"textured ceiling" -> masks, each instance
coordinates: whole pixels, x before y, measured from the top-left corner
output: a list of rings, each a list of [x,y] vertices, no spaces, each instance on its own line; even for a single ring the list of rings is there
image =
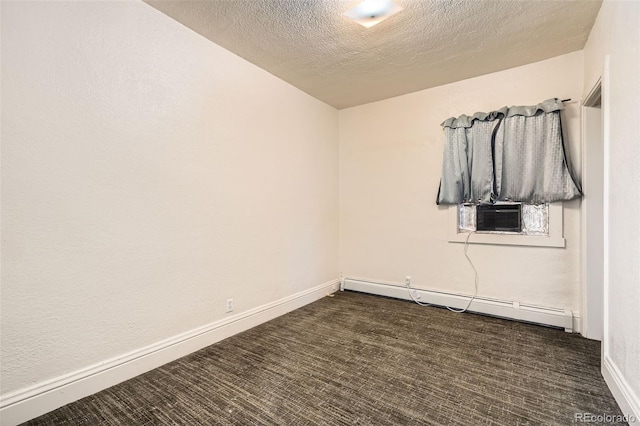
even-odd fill
[[[400,95],[549,58],[583,48],[601,4],[601,0],[528,0],[394,0],[405,9],[369,30],[342,15],[355,2],[336,0],[226,0],[188,1],[146,0],[147,3],[219,45],[240,56],[315,97],[339,109]]]

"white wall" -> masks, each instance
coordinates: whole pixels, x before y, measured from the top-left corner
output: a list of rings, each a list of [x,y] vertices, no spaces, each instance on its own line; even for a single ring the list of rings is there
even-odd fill
[[[463,254],[463,245],[447,241],[448,207],[438,207],[435,203],[441,172],[443,135],[440,123],[451,116],[498,109],[503,106],[535,104],[551,97],[570,98],[577,102],[568,103],[564,116],[572,159],[580,173],[580,133],[579,100],[582,92],[583,52],[575,52],[544,61],[386,100],[340,111],[340,271],[345,276],[403,283],[405,275],[412,275],[414,287],[467,294],[473,293],[473,272]],[[579,271],[580,229],[580,201],[570,201],[564,207],[564,233],[567,248],[473,245],[468,250],[480,274],[480,295],[538,305],[578,310],[580,305]]]
[[[148,345],[225,317],[225,298],[235,298],[235,314],[271,302],[337,278],[338,129],[337,111],[199,36],[148,5],[140,2],[2,2],[2,390],[4,395]]]
[[[627,402],[636,409],[635,415],[640,416],[640,239],[640,228],[638,220],[640,212],[640,130],[637,126],[640,121],[640,2],[624,2],[604,1],[584,51],[585,64],[583,94],[587,94],[603,73],[605,55],[609,55],[609,85],[604,87],[604,108],[608,108],[610,120],[609,127],[605,122],[605,132],[609,142],[609,177],[608,184],[610,188],[608,215],[608,240],[609,254],[605,261],[609,264],[607,300],[605,323],[605,357],[603,367],[612,370],[604,374],[612,388],[621,387],[626,393]],[[606,374],[613,374],[619,383],[613,383]]]

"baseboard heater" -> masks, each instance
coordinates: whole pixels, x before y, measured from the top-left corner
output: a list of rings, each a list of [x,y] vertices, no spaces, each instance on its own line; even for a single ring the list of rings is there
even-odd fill
[[[567,332],[573,332],[573,315],[572,311],[546,307],[524,305],[517,302],[511,302],[479,297],[476,297],[471,304],[468,311],[503,318],[532,323],[548,326],[562,328]],[[348,290],[406,300],[412,300],[407,288],[403,285],[346,278],[341,284],[341,290]],[[465,308],[470,297],[449,293],[418,289],[413,289],[421,302],[439,306],[447,306],[458,309]]]

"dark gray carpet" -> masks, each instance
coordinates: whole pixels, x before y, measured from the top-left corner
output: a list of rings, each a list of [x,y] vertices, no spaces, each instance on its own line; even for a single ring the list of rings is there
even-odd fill
[[[472,425],[566,425],[574,423],[574,413],[621,414],[600,373],[600,343],[558,330],[471,314],[457,314],[444,309],[420,306],[408,302],[349,292],[338,293],[140,376],[61,408],[28,423],[34,425],[149,425],[170,424],[193,425]]]

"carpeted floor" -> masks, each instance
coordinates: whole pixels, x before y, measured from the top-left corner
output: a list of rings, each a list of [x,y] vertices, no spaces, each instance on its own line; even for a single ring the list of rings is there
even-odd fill
[[[456,314],[445,309],[422,307],[408,302],[350,292],[340,292],[140,376],[61,408],[28,423],[34,425],[215,425],[566,425],[574,423],[574,413],[621,415],[620,411],[600,374],[600,343],[558,330],[471,314]]]

